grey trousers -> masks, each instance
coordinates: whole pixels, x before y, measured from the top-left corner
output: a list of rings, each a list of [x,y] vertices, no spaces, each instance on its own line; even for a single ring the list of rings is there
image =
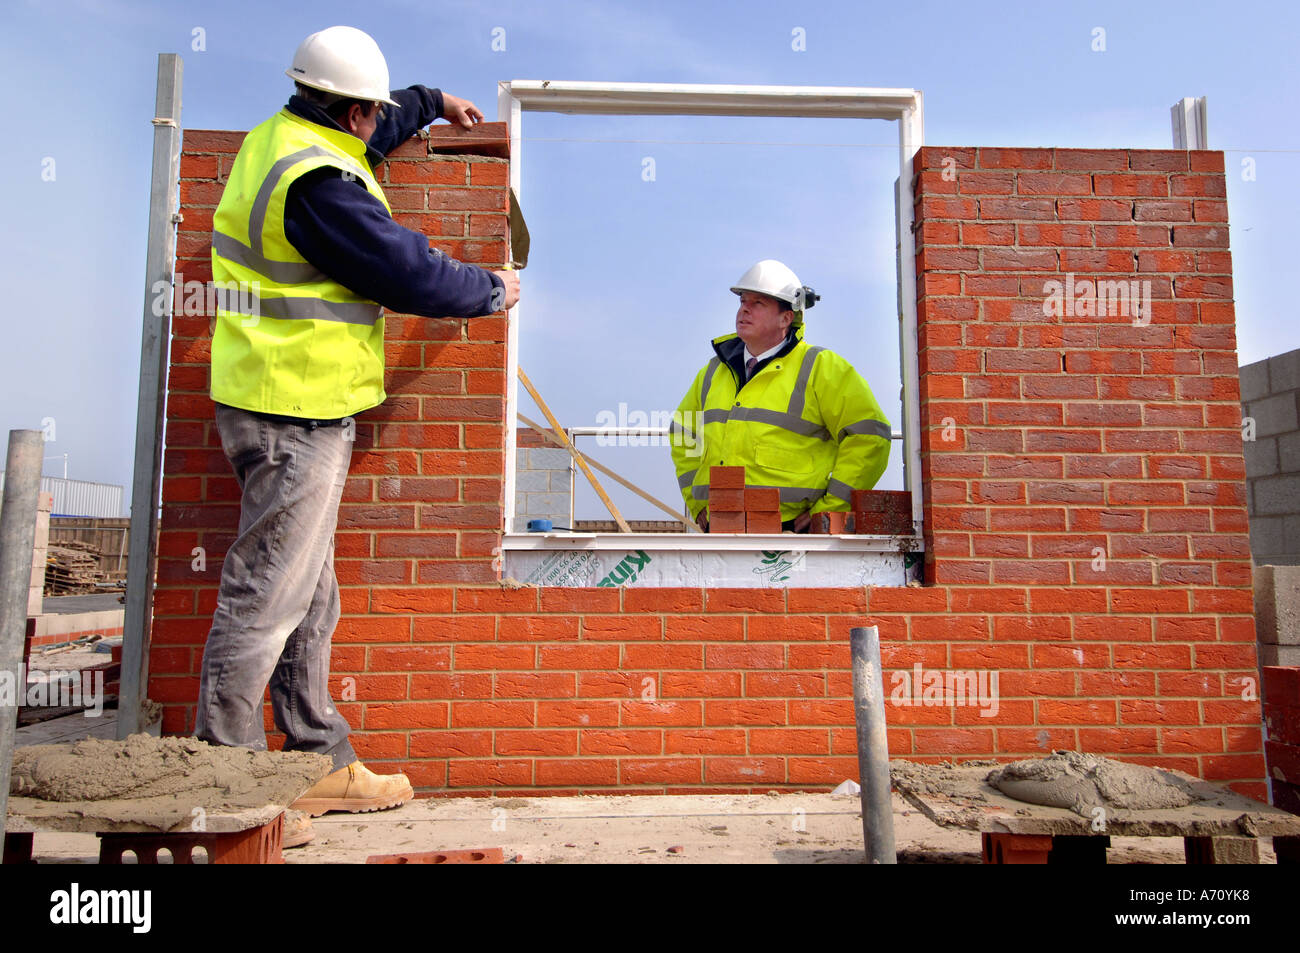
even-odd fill
[[[337,711],[328,691],[331,639],[340,614],[339,592],[333,565],[335,526],[353,447],[351,428],[274,421],[217,403],[216,419],[222,442],[242,491],[239,531],[224,560],[217,606],[203,656],[194,736],[208,743],[267,749],[262,710],[264,692],[269,684],[275,725],[287,738],[285,749],[331,755],[336,771],[357,759],[348,739],[349,724]]]

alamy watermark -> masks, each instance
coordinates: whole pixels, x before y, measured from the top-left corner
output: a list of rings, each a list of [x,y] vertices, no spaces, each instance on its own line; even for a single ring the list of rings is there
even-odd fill
[[[999,672],[995,670],[925,670],[918,661],[911,670],[894,671],[891,675],[890,703],[898,706],[919,707],[980,707],[980,717],[995,717],[999,710]]]
[[[616,411],[607,409],[599,411],[596,416],[596,443],[602,447],[683,447],[692,455],[699,455],[705,415],[699,411],[690,412],[630,409],[626,402],[620,402]]]
[[[1133,326],[1147,326],[1151,320],[1151,281],[1146,279],[1138,280],[1076,280],[1073,272],[1066,274],[1065,281],[1047,280],[1043,286],[1044,301],[1042,307],[1043,315],[1050,317],[1131,317]]]
[[[84,716],[88,718],[101,716],[104,708],[104,670],[37,670],[46,677],[29,680],[26,665],[20,664],[17,672],[0,670],[0,708],[21,706],[30,708],[39,707],[61,707],[84,708]]]
[[[168,304],[174,302],[173,314],[192,316],[214,315],[221,311],[243,315],[241,325],[248,327],[256,326],[260,320],[260,282],[230,281],[187,281],[181,273],[174,283],[162,280],[155,281],[152,286],[152,312],[156,318],[168,313]]]

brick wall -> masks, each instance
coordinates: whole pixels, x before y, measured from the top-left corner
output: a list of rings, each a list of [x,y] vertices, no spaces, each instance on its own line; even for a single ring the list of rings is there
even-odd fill
[[[336,544],[344,617],[335,636],[333,689],[363,758],[408,771],[424,793],[743,791],[830,785],[856,774],[847,631],[854,625],[879,625],[889,689],[905,671],[997,670],[1000,696],[995,717],[976,706],[890,704],[890,754],[921,759],[1030,756],[1070,747],[1185,770],[1264,797],[1258,688],[1243,701],[1243,678],[1257,678],[1222,154],[1215,153],[925,148],[915,178],[927,586],[896,589],[501,589],[490,561],[502,523],[504,321],[389,319],[389,402],[362,416]],[[215,434],[206,393],[207,320],[176,319],[150,696],[164,703],[166,731],[191,728],[198,664],[214,604],[221,557],[237,519],[236,489]],[[404,146],[384,180],[400,220],[431,233],[447,251],[489,264],[502,260],[505,165],[468,157],[434,157],[420,140]],[[211,210],[239,135],[187,132],[181,269],[203,271]],[[1072,277],[1151,281],[1149,324],[1093,314],[1044,315],[1044,283]],[[209,548],[207,573],[190,571],[194,545]]]

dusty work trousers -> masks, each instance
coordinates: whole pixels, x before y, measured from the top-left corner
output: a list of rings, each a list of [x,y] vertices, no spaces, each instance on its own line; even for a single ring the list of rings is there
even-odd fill
[[[340,615],[339,591],[333,566],[334,538],[338,509],[353,448],[351,428],[275,421],[218,403],[216,417],[223,448],[242,490],[239,533],[224,560],[216,610],[204,652],[195,725],[195,737],[212,743],[266,750],[262,697],[269,683],[275,725],[286,735],[285,749],[331,755],[336,770],[358,759],[348,741],[349,725],[336,709],[328,690],[331,638]]]

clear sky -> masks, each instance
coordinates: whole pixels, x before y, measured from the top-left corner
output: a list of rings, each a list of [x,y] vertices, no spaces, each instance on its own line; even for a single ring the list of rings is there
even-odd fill
[[[1142,2],[892,3],[525,2],[197,3],[118,0],[10,0],[0,41],[0,75],[14,107],[0,165],[6,225],[0,235],[9,342],[0,351],[0,428],[55,426],[45,473],[82,479],[128,486],[131,478],[144,280],[156,55],[175,51],[184,57],[183,127],[249,129],[285,102],[291,87],[283,71],[304,35],[339,22],[368,30],[385,50],[394,87],[423,82],[471,99],[496,120],[496,81],[518,79],[913,87],[925,92],[926,143],[957,146],[1170,147],[1169,107],[1183,96],[1208,96],[1210,147],[1226,150],[1240,361],[1247,363],[1300,347],[1292,296],[1300,135],[1286,110],[1300,98],[1294,62],[1299,16],[1294,5]],[[735,299],[726,289],[755,259],[780,257],[825,298],[808,316],[808,339],[843,353],[864,374],[894,426],[900,424],[891,186],[897,171],[896,126],[882,121],[529,116],[524,127],[522,203],[532,232],[532,258],[524,276],[520,361],[565,425],[596,424],[601,410],[669,410],[710,355],[709,338],[731,331]],[[677,501],[664,450],[623,448],[597,454],[669,501]],[[898,449],[881,488],[902,486]],[[596,516],[590,498],[579,497],[580,516]],[[656,511],[629,504],[630,515],[652,518]]]

